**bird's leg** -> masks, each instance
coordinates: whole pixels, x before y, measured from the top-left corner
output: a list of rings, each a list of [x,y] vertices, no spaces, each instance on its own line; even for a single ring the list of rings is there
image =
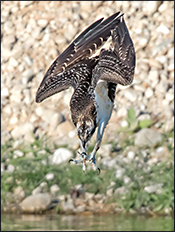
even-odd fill
[[[74,162],[72,163],[77,164],[82,162],[82,168],[84,172],[86,169],[86,160],[87,152],[86,154],[87,149],[88,148],[84,147],[80,139],[80,143],[81,151],[83,152],[79,152],[78,150],[78,152],[80,155],[81,156],[79,160],[71,159],[70,158],[69,162]]]
[[[86,143],[84,147],[83,144],[81,140],[80,141],[81,153],[79,154],[83,157],[81,158],[85,158],[87,153],[87,148]]]
[[[86,160],[90,160],[88,161],[92,162],[93,168],[95,170],[99,169],[96,164],[95,161],[95,157],[96,153],[100,147],[101,141],[104,133],[105,125],[106,127],[106,122],[104,121],[100,122],[99,125],[97,135],[96,143],[93,150],[91,154],[86,157]]]

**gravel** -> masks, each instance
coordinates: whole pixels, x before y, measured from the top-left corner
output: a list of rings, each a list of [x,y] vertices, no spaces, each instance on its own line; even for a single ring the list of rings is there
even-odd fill
[[[85,2],[48,2],[48,3],[31,1],[25,3],[20,1],[10,3],[5,0],[2,4],[1,34],[2,38],[2,44],[1,71],[2,77],[1,81],[2,111],[1,117],[2,123],[2,132],[7,130],[12,138],[20,137],[24,138],[20,125],[26,123],[26,130],[35,131],[34,136],[42,136],[42,132],[49,132],[54,134],[58,141],[61,135],[55,128],[65,120],[70,120],[69,112],[69,101],[72,93],[72,89],[66,91],[58,94],[48,99],[40,105],[35,103],[35,96],[37,88],[41,81],[44,74],[49,66],[53,61],[67,46],[70,41],[87,26],[102,16],[107,17],[115,11],[120,11],[125,13],[125,19],[129,29],[136,50],[137,64],[134,84],[125,90],[119,86],[117,91],[116,102],[118,110],[123,109],[116,115],[120,120],[116,120],[119,128],[122,119],[126,114],[125,112],[129,107],[138,106],[141,112],[141,105],[150,112],[151,118],[162,113],[157,119],[164,124],[170,124],[161,116],[166,114],[166,106],[170,106],[169,112],[173,111],[174,93],[174,47],[173,30],[174,22],[173,17],[174,4],[172,1],[124,2],[108,2],[98,1],[97,3]],[[156,99],[154,110],[151,106],[151,99]],[[9,136],[2,136],[2,143],[8,140]],[[172,126],[174,121],[174,117],[171,117]],[[32,126],[28,126],[27,123],[32,123]],[[164,128],[170,128],[165,125]],[[39,112],[40,107],[43,109]]]

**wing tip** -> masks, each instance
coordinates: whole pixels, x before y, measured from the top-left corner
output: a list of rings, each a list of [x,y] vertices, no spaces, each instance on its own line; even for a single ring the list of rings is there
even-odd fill
[[[38,89],[38,90],[35,97],[35,102],[37,103],[41,103],[44,99],[41,98],[39,90],[41,89]]]

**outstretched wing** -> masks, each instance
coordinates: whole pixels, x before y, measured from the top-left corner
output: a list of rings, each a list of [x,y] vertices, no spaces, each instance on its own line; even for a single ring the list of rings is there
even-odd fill
[[[78,36],[68,47],[53,63],[49,68],[44,77],[37,91],[36,98],[36,102],[40,102],[50,96],[66,89],[71,86],[75,87],[77,80],[76,76],[78,75],[79,70],[81,71],[83,66],[85,73],[85,66],[87,70],[91,69],[91,71],[94,67],[98,58],[93,59],[89,62],[87,62],[87,58],[93,54],[109,37],[111,34],[111,30],[120,22],[119,18],[121,17],[120,12],[117,12],[105,20],[102,18],[98,20],[91,25]],[[85,64],[81,61],[85,59],[86,60]],[[76,74],[75,72],[75,68],[76,66]]]
[[[97,65],[95,67],[93,71],[93,76],[92,85],[95,87],[99,79],[105,80],[112,83],[124,85],[128,85],[132,83],[134,77],[135,63],[135,52],[133,43],[131,39],[123,17],[121,17],[121,21],[115,28],[112,32],[112,44],[113,48],[109,50],[102,49],[100,54],[99,57],[99,61]]]

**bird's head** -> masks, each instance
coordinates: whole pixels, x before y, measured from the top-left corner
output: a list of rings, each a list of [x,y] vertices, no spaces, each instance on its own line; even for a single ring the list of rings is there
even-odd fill
[[[90,140],[94,133],[96,128],[96,122],[89,118],[85,116],[82,116],[78,122],[77,124],[77,128],[78,136],[81,141],[84,148],[86,147],[86,143]]]

